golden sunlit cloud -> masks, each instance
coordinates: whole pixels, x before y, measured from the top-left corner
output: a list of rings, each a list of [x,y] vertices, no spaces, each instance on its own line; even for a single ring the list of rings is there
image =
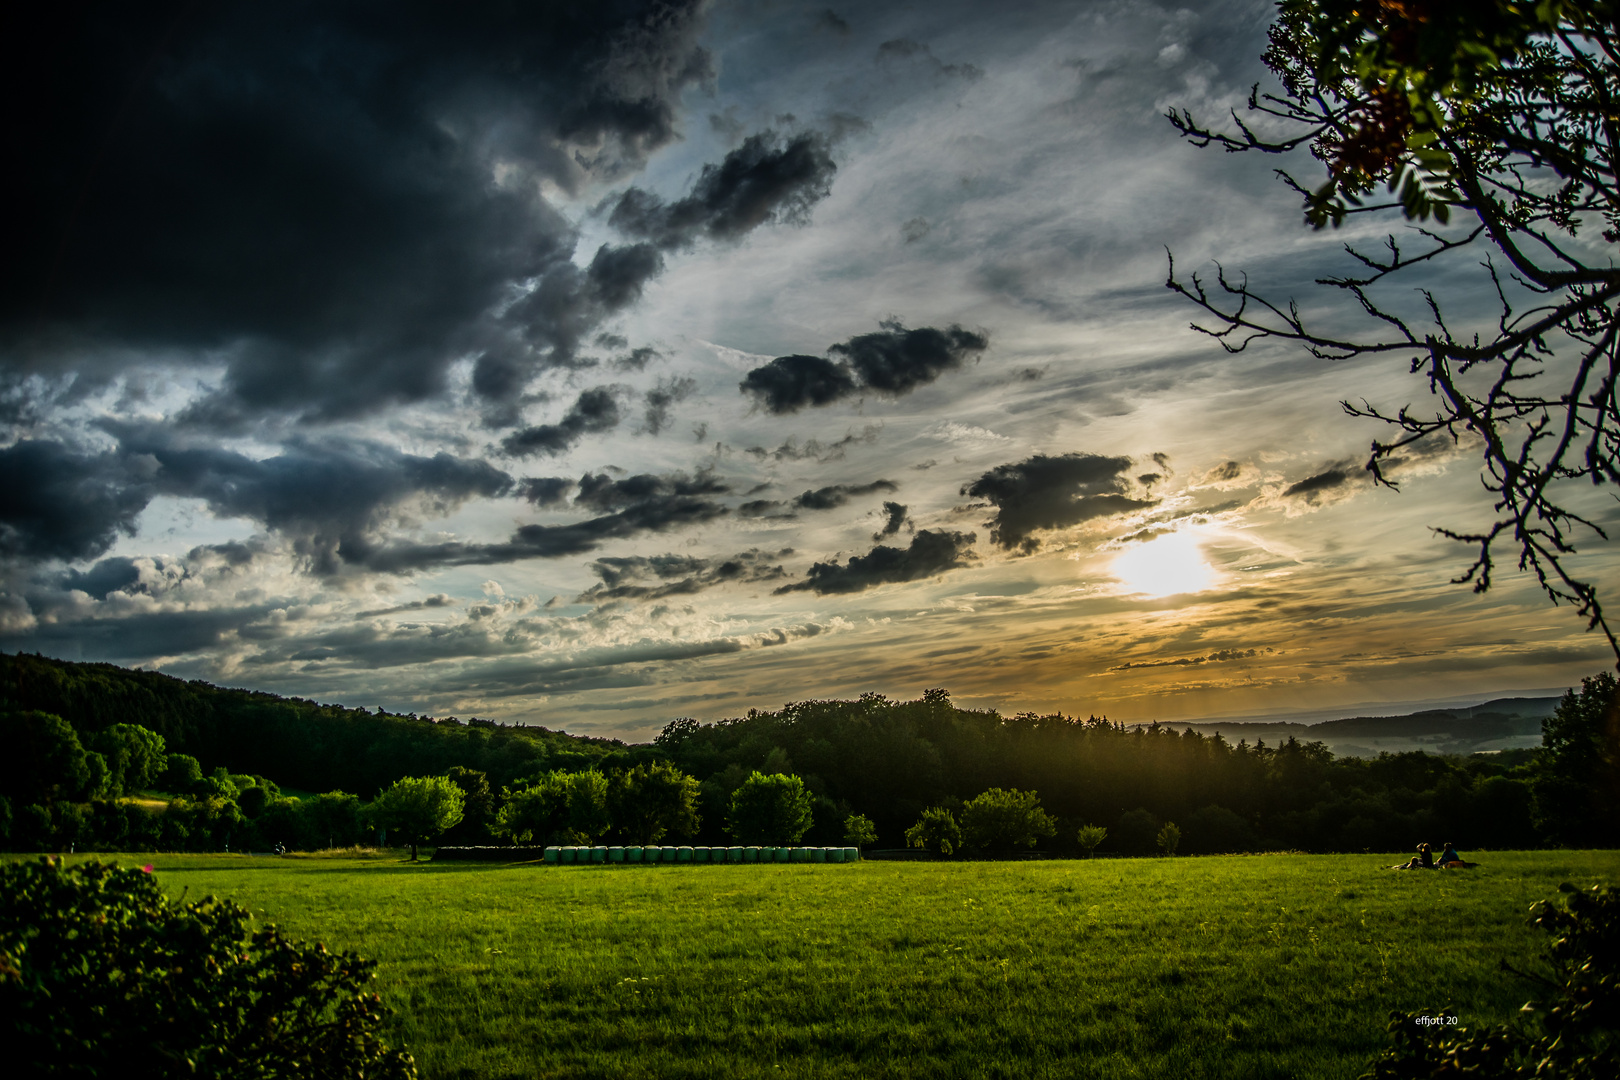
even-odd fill
[[[1208,590],[1217,583],[1217,571],[1205,560],[1196,535],[1178,532],[1164,535],[1147,542],[1135,545],[1117,557],[1112,563],[1111,572],[1123,585],[1128,592],[1160,597]]]

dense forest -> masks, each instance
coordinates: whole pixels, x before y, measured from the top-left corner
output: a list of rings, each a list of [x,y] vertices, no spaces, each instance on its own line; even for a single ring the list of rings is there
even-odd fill
[[[5,844],[14,849],[89,847],[320,845],[375,839],[365,813],[380,791],[406,776],[449,776],[465,793],[465,815],[443,842],[612,841],[663,828],[701,844],[725,843],[735,835],[737,794],[754,775],[790,777],[805,801],[803,842],[844,843],[854,816],[875,830],[879,846],[900,847],[926,813],[947,817],[983,809],[987,791],[1018,792],[1047,824],[1027,837],[1046,852],[1075,853],[1083,824],[1106,829],[1100,852],[1147,853],[1167,823],[1175,823],[1180,852],[1403,850],[1420,841],[1453,840],[1467,850],[1548,845],[1608,846],[1620,841],[1620,721],[1614,677],[1608,672],[1587,680],[1544,722],[1542,748],[1460,756],[1416,752],[1340,759],[1319,742],[1246,743],[1160,725],[1132,730],[1104,719],[960,709],[942,689],[905,702],[870,693],[854,701],[808,701],[712,723],[673,719],[651,744],[632,745],[480,720],[391,715],[188,682],[151,672],[20,655],[0,657],[0,802]]]

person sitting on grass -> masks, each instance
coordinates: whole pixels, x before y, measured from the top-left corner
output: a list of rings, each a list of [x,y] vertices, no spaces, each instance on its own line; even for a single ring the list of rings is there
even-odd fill
[[[1446,869],[1463,869],[1476,867],[1476,863],[1465,861],[1456,850],[1454,844],[1448,841],[1444,844],[1442,853],[1439,859],[1439,868]]]
[[[1417,854],[1407,863],[1394,865],[1392,869],[1435,869],[1435,865],[1431,847],[1428,843],[1420,843],[1417,849]]]

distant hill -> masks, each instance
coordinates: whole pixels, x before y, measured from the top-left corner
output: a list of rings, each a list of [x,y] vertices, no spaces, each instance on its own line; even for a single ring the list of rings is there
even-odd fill
[[[1247,721],[1174,722],[1164,725],[1179,730],[1192,729],[1206,735],[1221,734],[1227,741],[1280,742],[1292,736],[1302,741],[1321,741],[1340,756],[1372,757],[1381,752],[1400,752],[1419,749],[1435,752],[1461,754],[1540,746],[1542,719],[1556,711],[1560,697],[1516,697],[1494,699],[1470,706],[1425,710],[1397,716],[1357,716],[1315,723]]]

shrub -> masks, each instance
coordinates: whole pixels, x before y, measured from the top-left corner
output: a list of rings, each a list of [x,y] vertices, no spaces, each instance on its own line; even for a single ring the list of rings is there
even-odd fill
[[[1004,851],[1019,847],[1033,847],[1039,838],[1056,835],[1056,822],[1040,807],[1039,793],[991,788],[963,805],[961,823],[964,836],[970,846],[987,851]]]
[[[1095,850],[1107,837],[1107,829],[1101,826],[1093,825],[1084,825],[1077,831],[1076,841],[1085,852],[1088,858],[1092,856]]]
[[[1453,1019],[1445,1010],[1422,1015],[1393,1013],[1388,1029],[1394,1045],[1376,1060],[1363,1080],[1386,1080],[1438,1076],[1535,1077],[1544,1080],[1609,1080],[1620,1072],[1620,910],[1620,892],[1610,886],[1594,886],[1584,893],[1565,883],[1563,904],[1542,901],[1534,906],[1532,922],[1550,934],[1553,980],[1537,979],[1545,992],[1523,1007],[1514,1022],[1471,1029],[1431,1021]]]
[[[962,831],[951,811],[942,807],[933,807],[924,811],[916,824],[906,831],[905,836],[908,846],[928,850],[943,855],[952,855],[962,845]]]
[[[1166,822],[1155,836],[1155,843],[1165,856],[1173,856],[1181,839],[1181,830],[1172,822]]]
[[[93,862],[70,868],[57,859],[0,865],[0,1014],[7,1018],[6,1058],[21,1075],[166,1076],[257,1078],[293,1076],[411,1078],[417,1074],[410,1055],[388,1048],[376,1035],[386,1015],[378,996],[367,989],[375,965],[356,956],[290,940],[272,926],[250,932],[248,909],[211,898],[183,905],[166,899],[150,873]]]

